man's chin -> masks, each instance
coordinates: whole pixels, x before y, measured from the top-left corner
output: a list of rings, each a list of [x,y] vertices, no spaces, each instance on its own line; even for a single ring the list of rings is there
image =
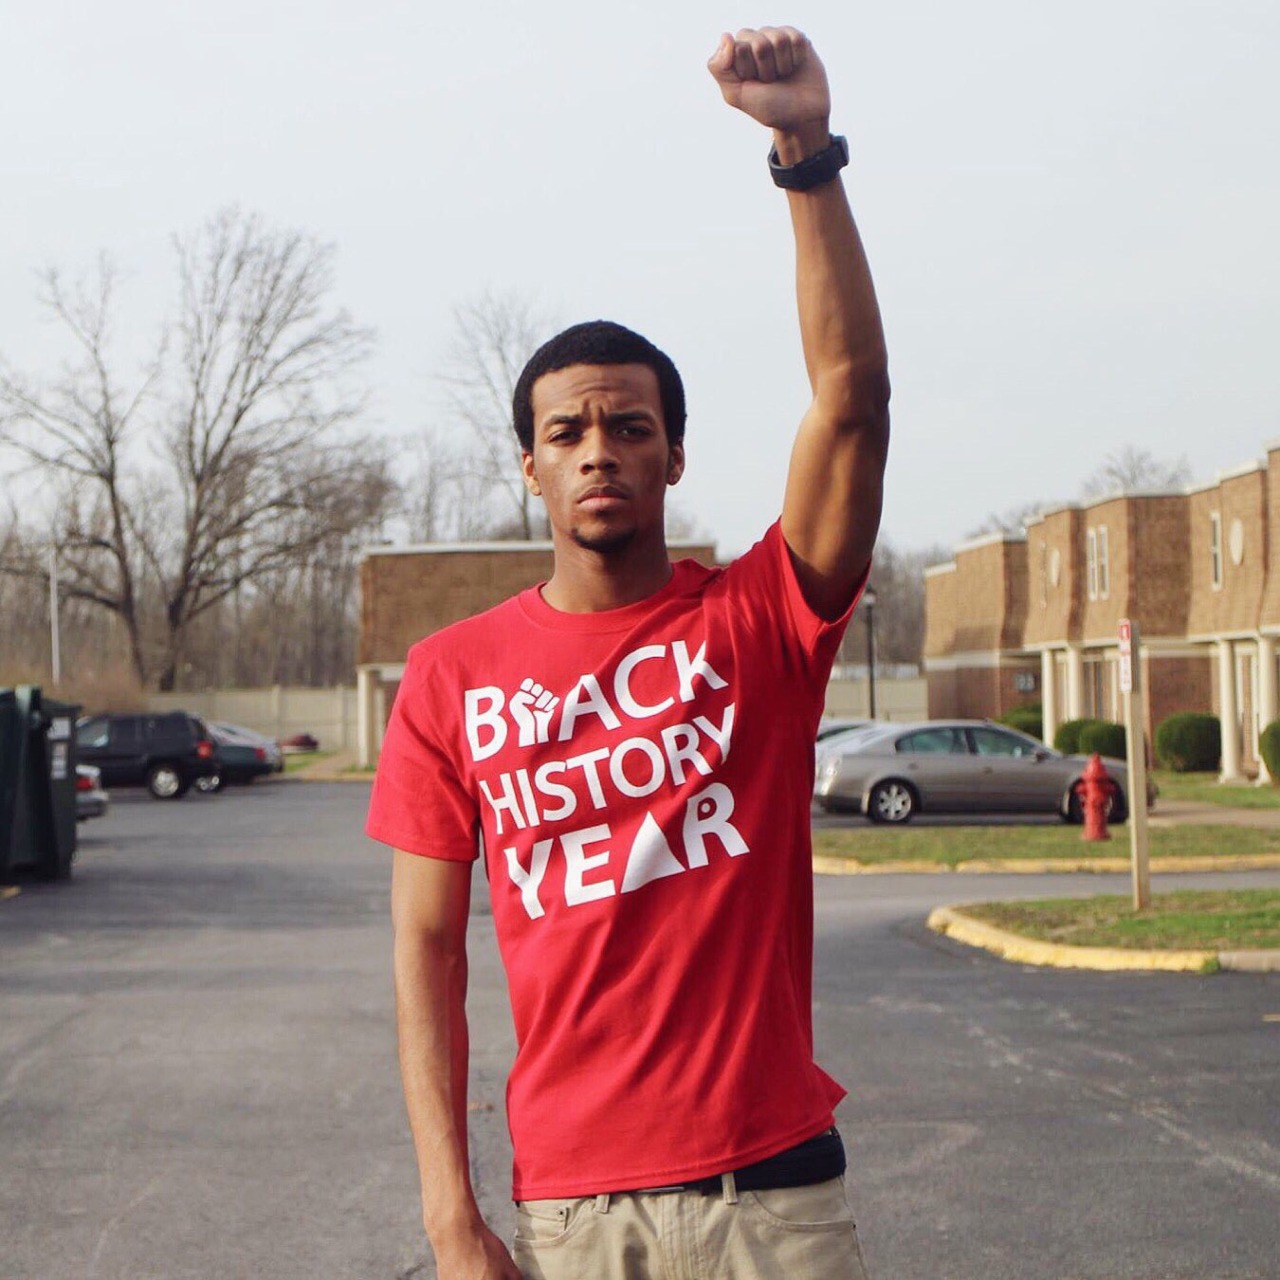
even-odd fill
[[[571,540],[581,548],[603,555],[618,554],[627,550],[634,543],[637,530],[633,527],[618,529],[594,529],[575,527],[570,530]]]

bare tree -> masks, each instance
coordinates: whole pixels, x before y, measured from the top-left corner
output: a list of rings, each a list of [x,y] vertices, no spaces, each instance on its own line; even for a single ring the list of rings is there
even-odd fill
[[[1086,478],[1081,487],[1080,499],[1086,501],[1121,492],[1161,491],[1180,488],[1189,482],[1191,474],[1189,462],[1185,456],[1172,462],[1158,458],[1148,450],[1126,444],[1106,456],[1100,466]],[[1003,512],[993,513],[980,525],[969,532],[968,538],[998,532],[1016,535],[1023,533],[1028,522],[1042,511],[1051,510],[1063,504],[1055,499],[1020,503]]]
[[[499,514],[490,513],[492,531],[504,536],[527,540],[546,536],[545,517],[521,480],[521,452],[512,429],[512,398],[520,371],[552,327],[528,300],[513,294],[486,294],[455,309],[455,331],[441,380],[446,388],[453,419],[465,434],[458,442],[453,470],[455,486],[465,490],[469,481],[478,481],[480,490],[498,498]]]
[[[505,486],[497,503],[489,460],[470,443],[470,432],[460,438],[448,437],[439,429],[429,429],[407,442],[402,451],[411,459],[412,475],[402,486],[401,515],[411,542],[454,542],[507,537],[522,538],[524,528],[519,511],[511,504]],[[506,464],[517,483],[521,476],[515,460]],[[540,536],[540,526],[535,513],[531,522],[534,537]]]
[[[1185,455],[1173,462],[1159,459],[1149,451],[1132,445],[1125,445],[1107,455],[1102,464],[1082,483],[1082,497],[1094,498],[1118,492],[1178,489],[1186,485],[1191,479],[1191,467]]]
[[[911,551],[899,550],[883,536],[876,545],[869,582],[876,592],[875,618],[877,661],[884,663],[919,664],[922,658],[924,630],[924,568],[948,558],[948,550],[939,546]],[[861,607],[854,622],[846,633],[841,646],[842,662],[861,662],[864,658],[864,632],[859,624],[863,615]]]
[[[369,350],[372,335],[330,304],[333,250],[297,232],[273,230],[254,217],[227,210],[189,239],[176,241],[179,289],[178,316],[153,358],[127,385],[114,368],[111,337],[115,272],[104,260],[92,284],[68,290],[55,270],[46,273],[43,300],[73,341],[79,358],[45,387],[0,368],[0,436],[52,490],[56,509],[51,537],[60,551],[64,595],[92,603],[120,618],[139,680],[173,688],[191,623],[254,578],[304,562],[328,539],[369,521],[368,504],[351,494],[391,493],[384,453],[352,448],[342,436],[362,408],[363,394],[351,377]],[[32,575],[32,564],[6,562],[8,572]]]
[[[1000,533],[1019,535],[1023,533],[1028,522],[1044,510],[1053,508],[1056,504],[1052,501],[1038,501],[1018,504],[1002,512],[992,512],[982,524],[971,530],[965,537],[974,538],[987,534]]]

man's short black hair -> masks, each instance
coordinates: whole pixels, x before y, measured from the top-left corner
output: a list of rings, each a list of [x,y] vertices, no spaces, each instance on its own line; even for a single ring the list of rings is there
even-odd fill
[[[670,446],[681,443],[684,435],[686,415],[684,388],[679,374],[671,358],[644,337],[615,322],[596,320],[575,324],[544,343],[530,358],[519,377],[513,395],[513,426],[522,449],[530,453],[533,448],[534,425],[531,398],[533,385],[541,376],[575,365],[604,365],[641,364],[653,369],[658,379],[666,435]]]

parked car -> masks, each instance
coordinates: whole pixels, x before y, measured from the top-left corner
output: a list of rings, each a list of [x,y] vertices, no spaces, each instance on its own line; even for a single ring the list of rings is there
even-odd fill
[[[1066,821],[1081,822],[1083,809],[1076,788],[1089,757],[1081,755],[1068,756],[1052,750],[1033,737],[988,721],[932,721],[912,724],[884,724],[854,735],[821,760],[815,782],[815,800],[824,810],[861,812],[876,822],[905,823],[917,813],[1009,812],[1056,813]],[[1124,821],[1128,812],[1125,762],[1113,759],[1103,759],[1116,788],[1108,813],[1110,822]],[[1156,789],[1148,780],[1147,806],[1154,804]]]
[[[211,722],[210,726],[212,730],[221,731],[238,739],[263,748],[274,772],[282,772],[284,768],[284,758],[282,748],[278,742],[254,730],[241,726],[224,722]]]
[[[103,714],[83,718],[77,725],[77,752],[82,762],[99,768],[102,782],[107,788],[145,785],[157,799],[178,799],[198,780],[217,771],[213,739],[203,722],[187,712]]]
[[[838,728],[824,734],[820,731],[815,746],[815,789],[817,777],[821,774],[824,763],[831,755],[839,755],[851,744],[857,741],[865,734],[873,734],[887,727],[883,722],[867,721],[850,721],[844,723]]]
[[[815,742],[822,743],[838,734],[852,730],[866,727],[875,723],[871,720],[831,717],[825,717],[820,720]]]
[[[104,816],[109,809],[109,794],[101,787],[101,772],[96,766],[76,764],[76,818],[78,822],[93,818]]]
[[[208,726],[215,748],[216,771],[195,780],[197,789],[207,792],[217,792],[226,784],[249,784],[256,778],[276,771],[283,763],[278,746],[250,731],[212,722]]]

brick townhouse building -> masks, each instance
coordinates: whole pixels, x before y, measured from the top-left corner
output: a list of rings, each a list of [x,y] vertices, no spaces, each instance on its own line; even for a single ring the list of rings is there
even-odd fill
[[[357,657],[357,748],[359,764],[368,767],[376,762],[387,717],[404,671],[406,652],[418,640],[453,623],[493,607],[518,592],[549,578],[553,567],[553,545],[546,541],[439,544],[369,548],[360,564],[361,612]],[[673,541],[668,544],[675,558],[693,558],[707,565],[716,564],[714,545],[698,542]]]
[[[1268,779],[1258,751],[1258,732],[1278,716],[1277,638],[1280,634],[1280,441],[1268,446],[1264,459],[1221,474],[1212,482],[1175,492],[1125,493],[1045,511],[1028,523],[1024,535],[991,534],[957,546],[952,561],[926,569],[925,661],[930,716],[995,717],[1020,704],[1041,702],[1047,742],[1062,721],[1085,716],[1121,719],[1117,632],[1121,617],[1138,624],[1147,735],[1169,715],[1182,709],[1216,714],[1222,720],[1222,780]]]

